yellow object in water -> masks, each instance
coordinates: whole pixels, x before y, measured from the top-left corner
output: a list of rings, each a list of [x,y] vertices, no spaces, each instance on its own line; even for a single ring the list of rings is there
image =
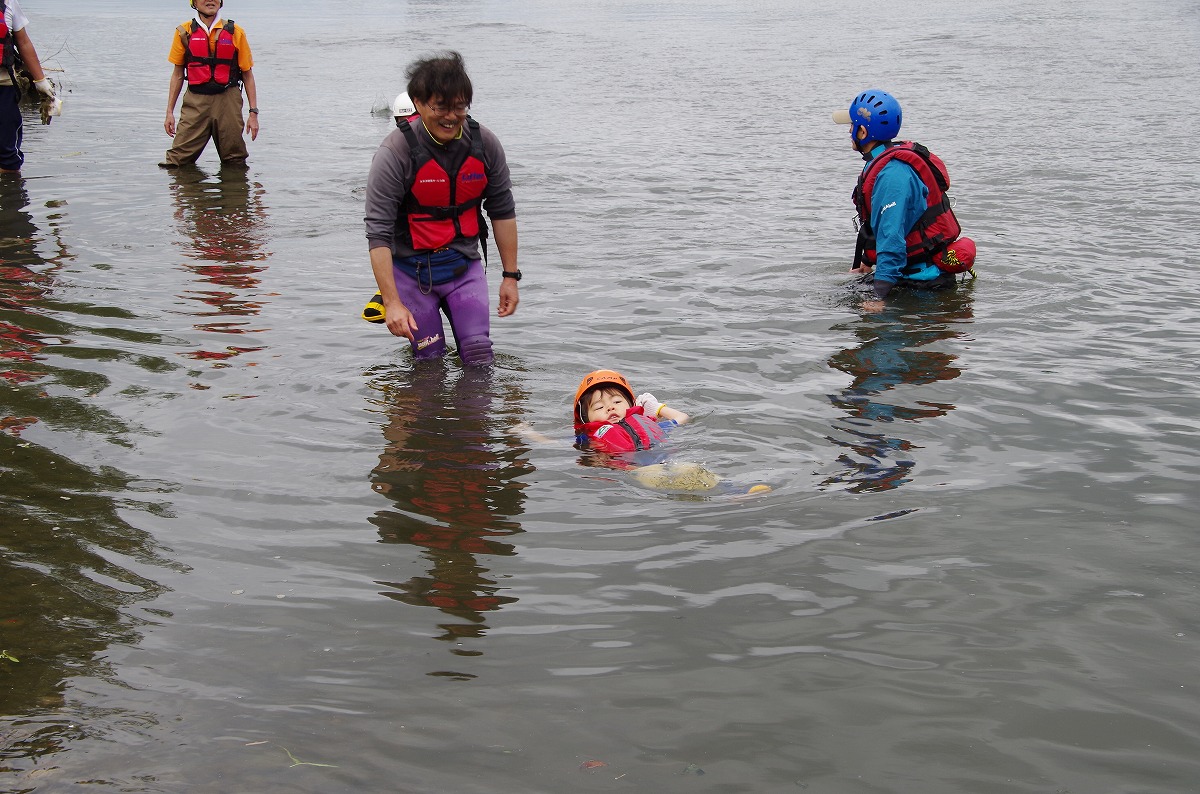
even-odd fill
[[[366,304],[361,315],[363,319],[373,323],[386,323],[385,309],[382,303],[382,298],[381,293],[377,292]]]
[[[634,477],[643,486],[657,490],[702,491],[710,490],[718,485],[719,479],[715,474],[694,463],[664,463],[640,467],[632,472]]]

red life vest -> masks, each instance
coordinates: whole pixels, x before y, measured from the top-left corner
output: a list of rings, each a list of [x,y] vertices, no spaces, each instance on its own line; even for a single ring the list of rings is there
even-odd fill
[[[590,422],[576,425],[576,433],[581,441],[586,441],[589,448],[599,452],[614,454],[639,451],[656,446],[666,438],[665,431],[651,418],[644,415],[643,409],[639,405],[627,410],[625,418],[615,423],[600,421]]]
[[[0,0],[0,47],[2,51],[0,55],[0,67],[11,70],[17,59],[14,31],[10,30],[5,19],[6,7],[4,0]]]
[[[209,34],[194,19],[189,25],[181,25],[178,30],[185,46],[184,66],[189,90],[199,94],[218,94],[240,81],[241,73],[238,64],[238,54],[234,42],[235,23],[231,20],[227,21],[218,34],[215,47],[211,48]]]
[[[918,142],[901,141],[889,145],[885,152],[874,158],[860,176],[852,195],[859,217],[859,232],[855,263],[865,262],[873,266],[876,258],[875,237],[870,227],[870,206],[872,191],[882,167],[893,159],[897,159],[913,168],[927,189],[927,209],[906,237],[908,266],[914,266],[931,261],[961,234],[961,228],[954,214],[948,197],[945,193],[950,183],[947,169],[943,161]]]
[[[433,157],[432,153],[419,143],[410,123],[400,125],[408,143],[413,162],[414,179],[411,187],[401,203],[401,216],[407,216],[407,235],[414,250],[433,250],[447,246],[458,237],[473,238],[482,237],[486,228],[481,219],[481,198],[488,183],[480,127],[477,121],[468,116],[467,121],[470,132],[470,150],[464,159],[452,173],[448,173]]]

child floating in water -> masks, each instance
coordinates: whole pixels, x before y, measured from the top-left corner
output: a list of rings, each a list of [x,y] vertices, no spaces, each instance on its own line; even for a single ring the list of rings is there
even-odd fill
[[[651,448],[665,440],[665,428],[685,424],[689,418],[687,414],[658,401],[652,394],[645,393],[634,399],[632,390],[624,376],[613,370],[602,369],[591,372],[581,381],[575,397],[575,429],[577,446],[607,453],[625,453]]]
[[[769,486],[759,484],[745,491],[722,482],[718,477],[697,464],[662,462],[662,454],[645,453],[662,444],[669,429],[689,422],[688,414],[660,402],[651,393],[643,393],[636,398],[626,378],[614,370],[601,369],[591,372],[583,378],[576,392],[574,404],[574,424],[577,448],[604,454],[606,466],[629,470],[642,485],[659,490],[708,491],[715,490],[748,493],[769,492]]]

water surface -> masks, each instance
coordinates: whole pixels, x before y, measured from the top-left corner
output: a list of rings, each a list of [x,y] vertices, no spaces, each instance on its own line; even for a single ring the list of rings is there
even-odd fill
[[[1200,777],[1195,512],[1199,314],[1191,287],[1200,181],[1187,116],[1164,111],[1198,77],[1199,19],[1190,3],[917,3],[879,13],[872,33],[856,8],[785,2],[347,2],[330,15],[318,2],[228,4],[253,44],[263,124],[247,171],[222,171],[210,150],[195,169],[160,171],[170,31],[187,9],[123,0],[99,8],[30,0],[31,36],[67,91],[64,115],[47,128],[27,119],[25,173],[0,182],[0,651],[0,722],[2,791],[305,792],[1184,792]],[[365,175],[408,61],[447,46],[462,50],[477,86],[473,114],[502,138],[514,172],[524,274],[518,315],[495,322],[496,366],[467,372],[452,360],[419,367],[386,332],[357,318],[373,288],[361,223]],[[979,278],[950,295],[901,297],[880,314],[863,314],[845,272],[853,247],[849,193],[860,164],[828,114],[873,84],[904,102],[906,135],[927,144],[950,164],[959,219],[981,247]],[[752,500],[647,491],[625,473],[593,467],[570,444],[569,402],[580,376],[605,365],[698,418],[672,436],[675,459],[703,464],[734,484],[771,483],[772,493]]]

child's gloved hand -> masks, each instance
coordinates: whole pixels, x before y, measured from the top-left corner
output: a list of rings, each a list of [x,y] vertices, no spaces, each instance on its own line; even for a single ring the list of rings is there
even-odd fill
[[[643,393],[636,398],[635,404],[643,409],[644,413],[649,416],[657,417],[664,404],[660,402],[650,393]]]

